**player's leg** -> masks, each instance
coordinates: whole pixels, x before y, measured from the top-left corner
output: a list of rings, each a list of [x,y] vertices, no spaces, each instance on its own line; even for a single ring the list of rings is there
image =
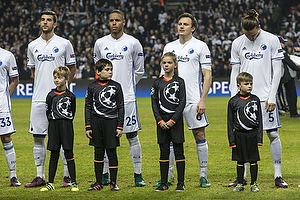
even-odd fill
[[[185,189],[184,183],[185,173],[185,158],[184,154],[183,143],[178,143],[180,144],[173,144],[175,157],[177,173],[177,178],[178,182],[177,184],[176,191],[184,191]]]
[[[33,150],[34,157],[35,163],[37,170],[37,175],[31,183],[27,183],[24,187],[29,187],[42,186],[46,184],[45,180],[45,169],[46,149],[45,138],[47,134],[48,124],[48,120],[46,116],[46,103],[34,102],[33,101],[31,107],[30,122],[29,133],[33,134],[34,145]]]
[[[270,142],[270,148],[271,156],[273,161],[274,171],[275,185],[279,186],[277,187],[287,188],[288,186],[288,184],[283,180],[281,172],[282,151],[282,149],[281,142],[279,136],[278,129],[273,129],[271,130],[267,130],[267,134],[269,138]]]
[[[130,155],[132,160],[134,171],[135,185],[138,186],[144,186],[146,185],[143,178],[141,173],[142,161],[141,146],[139,140],[138,133],[136,132],[132,133],[126,133],[126,136],[129,143],[129,147]]]
[[[65,152],[62,146],[61,147],[60,151],[62,162],[63,162],[64,172],[63,183],[63,187],[67,187],[71,186],[71,181],[70,174],[68,169],[67,160],[66,162]]]
[[[100,184],[102,183],[103,165],[104,151],[105,151],[104,147],[94,147],[94,169],[96,178],[96,182],[92,184],[88,191],[96,190],[100,190],[104,187]]]
[[[42,191],[46,191],[55,190],[54,184],[54,180],[57,169],[57,166],[59,158],[59,150],[51,150],[50,156],[49,167],[49,173],[48,182],[44,187],[39,190]]]
[[[108,185],[109,183],[109,160],[106,152],[105,150],[104,159],[103,173],[102,180],[102,185]]]
[[[208,154],[208,147],[207,142],[205,138],[205,127],[200,127],[202,128],[194,129],[192,130],[196,142],[196,146],[198,158],[200,169],[200,183],[201,187],[207,187],[211,186],[207,179],[207,172]]]
[[[169,143],[170,142],[166,143],[159,144],[160,150],[160,161],[159,159],[160,166],[161,184],[154,190],[157,191],[161,191],[168,190],[168,175],[169,161],[170,147]]]
[[[11,185],[14,186],[19,186],[22,184],[18,181],[16,173],[16,156],[15,151],[11,137],[11,134],[1,135],[1,141],[4,149],[4,153],[8,166],[8,167],[10,171],[10,175]]]
[[[137,105],[135,101],[131,101],[133,102],[125,102],[124,105],[125,111],[124,118],[123,133],[126,133],[126,136],[129,143],[129,149],[132,162],[134,170],[135,185],[138,186],[144,186],[146,185],[142,176],[141,170],[142,164],[142,160],[141,147],[137,131],[141,128],[140,126],[138,114],[137,109]]]
[[[169,162],[169,166],[168,179],[168,183],[171,184],[172,184],[172,183],[174,180],[174,165],[175,159],[174,150],[173,143],[171,143],[170,146]]]
[[[108,148],[110,149],[106,149],[107,155],[109,160],[109,164],[110,180],[110,185],[111,191],[118,191],[119,189],[116,183],[118,168],[118,160],[117,155],[116,148]]]

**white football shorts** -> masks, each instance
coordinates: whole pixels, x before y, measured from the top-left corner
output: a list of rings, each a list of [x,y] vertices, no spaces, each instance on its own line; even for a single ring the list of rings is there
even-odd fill
[[[130,133],[135,132],[141,129],[141,127],[139,119],[137,110],[137,106],[136,101],[133,101],[129,102],[125,102],[124,105],[124,120],[123,129],[123,133]]]
[[[279,128],[281,127],[279,116],[279,115],[277,104],[273,112],[267,112],[265,108],[265,106],[266,102],[264,101],[262,102],[261,103],[262,116],[263,124],[263,130],[267,130]]]
[[[30,120],[29,133],[33,134],[46,135],[48,131],[48,120],[46,114],[46,103],[44,102],[32,102],[31,109]]]
[[[4,112],[2,113],[1,111],[0,116],[0,135],[4,135],[9,134],[16,132],[12,119],[11,114],[10,112]]]
[[[205,113],[200,116],[197,113],[197,104],[187,103],[183,112],[183,115],[187,125],[190,130],[200,128],[205,127],[209,125],[206,115],[206,113]]]

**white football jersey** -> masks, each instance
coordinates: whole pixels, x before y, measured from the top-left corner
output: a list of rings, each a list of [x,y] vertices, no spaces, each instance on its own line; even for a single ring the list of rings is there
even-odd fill
[[[283,51],[280,44],[278,37],[272,34],[261,29],[259,36],[253,41],[251,41],[244,35],[239,36],[238,38],[234,40],[232,44],[231,59],[231,65],[239,64],[239,72],[246,72],[250,73],[253,77],[253,86],[252,93],[258,96],[261,101],[266,101],[269,97],[270,89],[271,91],[273,69],[272,60],[277,59],[284,59]]]
[[[61,65],[69,65],[76,64],[76,60],[73,47],[70,42],[70,41],[54,34],[52,38],[47,41],[43,40],[41,36],[35,40],[29,43],[28,47],[27,60],[27,66],[31,68],[35,68],[34,87],[33,95],[32,97],[32,101],[41,101],[45,102],[47,94],[54,88],[56,87],[53,80],[53,70],[57,67]]]
[[[18,76],[18,71],[16,61],[14,55],[10,52],[4,49],[0,48],[0,96],[0,112],[10,112],[11,106],[10,98],[9,93],[9,77],[14,77]]]
[[[206,69],[211,70],[211,55],[207,44],[193,37],[184,44],[180,44],[179,39],[169,43],[165,47],[163,53],[169,52],[173,52],[177,55],[178,63],[178,68],[179,76],[183,78],[185,82],[186,92],[186,103],[198,103],[200,99],[202,91],[202,86],[201,82],[202,78],[202,68]],[[162,68],[161,70],[161,74],[165,74]]]
[[[111,61],[113,65],[113,74],[112,79],[120,83],[124,94],[124,101],[135,101],[136,85],[142,76],[144,72],[144,62],[143,49],[139,41],[135,38],[127,34],[123,33],[123,34],[120,38],[116,40],[110,35],[108,35],[98,39],[95,43],[94,50],[94,58],[95,64],[99,59],[103,58],[107,59]]]

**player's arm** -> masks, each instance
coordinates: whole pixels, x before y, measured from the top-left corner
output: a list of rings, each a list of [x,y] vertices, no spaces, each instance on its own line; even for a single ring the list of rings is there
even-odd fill
[[[263,122],[262,117],[261,104],[259,98],[257,99],[258,105],[258,135],[257,140],[258,146],[262,146],[263,144]]]
[[[202,94],[200,100],[197,105],[197,111],[198,115],[202,115],[205,112],[206,108],[206,101],[209,90],[211,85],[212,79],[211,70],[203,68],[202,67],[203,79],[204,77],[203,83],[203,87]]]
[[[236,147],[235,141],[235,137],[233,131],[233,113],[234,111],[232,105],[232,101],[231,99],[228,103],[227,116],[227,131],[228,135],[229,147],[232,148]]]
[[[267,99],[265,108],[268,112],[272,112],[275,109],[276,97],[277,90],[280,82],[281,76],[281,62],[283,62],[279,59],[274,59],[272,60],[273,74],[272,83],[270,91],[268,101]]]
[[[93,102],[92,92],[90,92],[90,88],[88,87],[86,94],[85,101],[85,124],[86,132],[86,136],[91,139],[92,138],[92,134],[91,119],[92,104]]]
[[[240,65],[238,64],[233,64],[232,67],[230,78],[230,87],[231,97],[233,97],[238,91],[237,85],[236,82],[236,78],[239,73],[239,69]]]
[[[70,74],[68,83],[68,87],[72,82],[76,72],[76,64],[71,64],[73,65],[67,65],[67,66],[70,70]]]
[[[134,73],[135,77],[134,78],[135,84],[137,84],[143,75],[144,73],[144,58],[143,49],[140,43],[138,42],[139,41],[135,42],[133,55],[134,69]]]
[[[9,94],[11,98],[16,89],[18,84],[19,84],[19,77],[18,76],[15,76],[10,78],[11,80],[11,82],[9,88]]]

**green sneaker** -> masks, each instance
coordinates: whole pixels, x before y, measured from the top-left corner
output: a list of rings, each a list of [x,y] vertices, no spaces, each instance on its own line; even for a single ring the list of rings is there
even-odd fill
[[[41,191],[46,191],[55,190],[54,183],[47,183],[44,187],[39,190]]]
[[[161,179],[154,185],[157,187],[159,187],[161,184]]]
[[[243,184],[239,184],[241,183],[237,184],[237,186],[231,191],[235,192],[239,192],[244,190],[244,188]]]
[[[135,172],[134,176],[135,180],[135,185],[139,187],[142,187],[146,185],[143,178],[142,179],[142,174],[136,174]]]
[[[257,184],[258,183],[254,182],[255,183],[250,186],[250,190],[253,192],[258,192],[259,190],[257,186]]]
[[[172,185],[174,181],[174,177],[172,178],[168,178],[168,185]],[[161,178],[155,185],[156,187],[160,186],[161,182]]]
[[[78,186],[76,182],[72,182],[71,185],[71,191],[74,192],[75,192],[79,191]]]
[[[210,187],[211,185],[207,179],[207,178],[202,176],[200,179],[200,186],[203,187]]]
[[[109,180],[109,173],[106,173],[102,175],[102,185],[109,185],[110,181]]]

